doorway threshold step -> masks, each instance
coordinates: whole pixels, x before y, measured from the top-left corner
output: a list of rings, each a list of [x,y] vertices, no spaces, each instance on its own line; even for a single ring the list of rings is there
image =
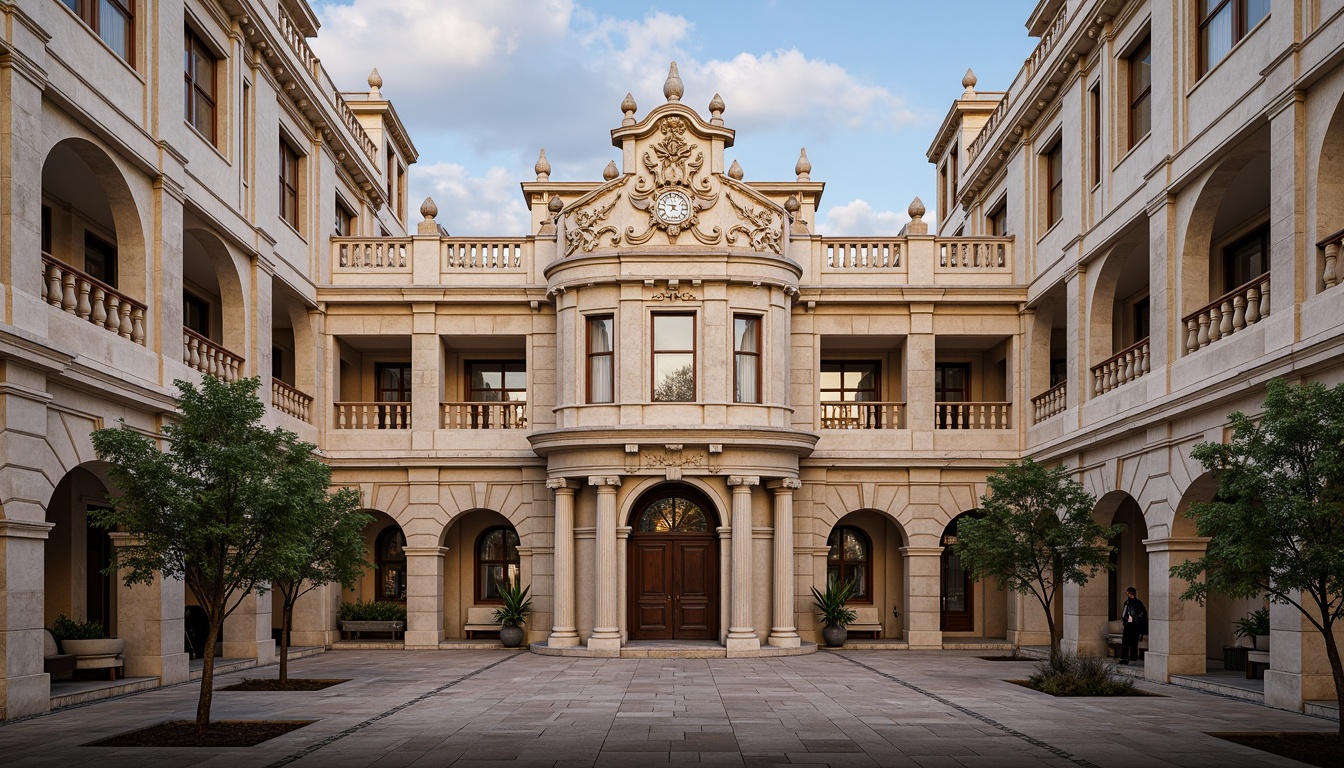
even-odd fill
[[[735,651],[731,653],[722,645],[714,641],[629,641],[620,650],[619,659],[672,659],[753,658],[806,655],[817,652],[817,644],[805,642],[798,647],[787,648],[766,646],[748,651]],[[531,652],[543,655],[578,657],[614,657],[610,651],[591,650],[585,646],[561,647],[551,647],[543,642],[530,645]]]

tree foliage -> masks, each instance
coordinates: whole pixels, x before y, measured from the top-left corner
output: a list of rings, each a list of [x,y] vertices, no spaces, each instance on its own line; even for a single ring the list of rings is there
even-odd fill
[[[1101,526],[1091,517],[1096,501],[1062,466],[1051,469],[1028,458],[995,471],[988,479],[988,492],[981,500],[981,516],[961,518],[954,547],[962,563],[976,581],[993,576],[1006,590],[1035,596],[1044,611],[1051,638],[1051,656],[1059,653],[1061,627],[1055,623],[1054,611],[1060,586],[1065,583],[1085,584],[1097,571],[1110,569],[1108,540],[1120,532],[1123,525]]]
[[[267,581],[276,571],[274,543],[282,533],[295,531],[294,514],[312,501],[311,486],[316,475],[314,447],[282,429],[268,430],[259,423],[266,409],[257,397],[258,377],[229,383],[207,375],[200,388],[177,380],[179,419],[163,426],[164,450],[155,439],[125,425],[96,431],[91,435],[97,456],[110,464],[109,475],[123,495],[110,498],[111,509],[92,513],[95,524],[135,535],[138,546],[117,548],[113,567],[124,571],[126,584],[149,583],[159,576],[183,579],[208,619],[203,676],[196,720],[200,732],[209,728],[213,683],[214,651],[224,620],[248,594],[265,590]]]
[[[1227,444],[1199,443],[1190,454],[1218,479],[1218,495],[1213,502],[1192,504],[1187,514],[1194,519],[1198,535],[1211,538],[1203,557],[1172,567],[1171,574],[1190,583],[1180,598],[1202,602],[1213,592],[1242,598],[1268,595],[1271,601],[1294,606],[1323,636],[1338,696],[1344,696],[1344,674],[1333,628],[1344,614],[1344,383],[1331,389],[1316,381],[1295,387],[1277,379],[1267,383],[1262,415],[1258,420],[1237,411],[1229,416],[1232,432]]]

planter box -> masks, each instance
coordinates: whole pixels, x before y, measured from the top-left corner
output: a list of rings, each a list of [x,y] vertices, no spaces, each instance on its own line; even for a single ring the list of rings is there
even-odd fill
[[[123,666],[123,660],[119,657],[125,646],[125,639],[119,638],[82,639],[68,639],[61,642],[62,649],[68,653],[74,654],[76,658],[75,671],[88,670],[106,670],[111,680],[115,680],[119,669]]]
[[[398,639],[398,635],[404,636],[405,622],[401,621],[340,621],[341,629],[345,637],[352,635],[356,638],[360,637],[361,633],[369,632],[378,633],[390,633],[393,640]]]

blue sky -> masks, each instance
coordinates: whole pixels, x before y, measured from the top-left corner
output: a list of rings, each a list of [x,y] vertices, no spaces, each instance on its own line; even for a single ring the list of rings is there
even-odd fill
[[[1035,3],[1024,0],[893,2],[763,0],[673,3],[556,0],[318,0],[314,4],[323,25],[314,47],[339,86],[360,91],[374,66],[421,155],[410,174],[413,200],[434,196],[442,225],[460,235],[519,235],[528,229],[519,182],[532,179],[538,150],[545,146],[555,180],[599,180],[607,161],[619,158],[608,133],[621,119],[619,104],[627,91],[634,94],[640,118],[659,103],[669,60],[677,60],[689,103],[707,117],[710,97],[720,92],[727,105],[724,121],[738,132],[727,161],[739,160],[749,180],[791,180],[800,147],[807,147],[813,179],[827,184],[817,228],[831,234],[894,234],[905,221],[908,202],[918,194],[932,212],[935,184],[925,153],[969,66],[976,71],[979,91],[1006,89],[1035,43],[1023,26]]]

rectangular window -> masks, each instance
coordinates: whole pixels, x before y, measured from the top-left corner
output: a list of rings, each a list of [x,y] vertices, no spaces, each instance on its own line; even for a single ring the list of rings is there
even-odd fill
[[[1222,249],[1223,257],[1224,293],[1229,292],[1264,274],[1268,269],[1268,249],[1270,229],[1268,223]]]
[[[185,50],[184,73],[185,120],[212,143],[217,145],[216,110],[216,99],[218,70],[216,58],[203,41],[188,27],[185,32]]]
[[[210,305],[208,301],[190,292],[183,291],[183,323],[184,327],[201,335],[206,338],[210,338]]]
[[[335,202],[335,224],[334,233],[336,236],[345,237],[353,236],[355,232],[355,224],[356,216],[338,197]]]
[[[376,401],[380,403],[398,404],[411,403],[411,365],[407,363],[376,363],[375,368]],[[378,407],[378,429],[406,429],[410,427],[407,409],[398,405],[387,405]]]
[[[734,320],[734,401],[741,403],[761,403],[761,343],[760,316],[735,315]]]
[[[613,316],[601,316],[589,317],[587,321],[587,403],[611,403],[614,399],[614,375]]]
[[[84,249],[85,265],[84,269],[85,273],[107,285],[115,288],[117,284],[117,251],[116,246],[86,231]]]
[[[279,198],[280,202],[279,211],[281,218],[298,230],[299,224],[298,188],[299,182],[299,154],[282,138],[279,144]]]
[[[1100,85],[1096,84],[1089,92],[1091,128],[1091,182],[1092,186],[1100,185],[1102,170],[1102,135]]]
[[[526,402],[527,398],[526,365],[524,361],[477,361],[467,363],[467,399],[471,402]]]
[[[1063,175],[1062,142],[1058,141],[1045,153],[1046,177],[1048,194],[1047,201],[1047,227],[1053,227],[1062,217],[1063,191]]]
[[[970,363],[938,363],[935,367],[935,382],[934,387],[935,403],[958,403],[970,401]],[[951,429],[964,428],[965,410],[954,407],[936,406],[937,429]]]
[[[1199,72],[1202,76],[1229,53],[1232,47],[1270,13],[1270,0],[1197,0],[1199,11]]]
[[[870,402],[879,401],[879,385],[880,363],[873,361],[824,361],[821,363],[820,398],[821,402]]]
[[[695,377],[695,316],[691,314],[653,314],[652,319],[652,364],[653,378],[652,401],[657,402],[693,402],[696,396]]]
[[[958,147],[955,143],[951,149],[949,157],[950,163],[949,181],[950,187],[950,197],[949,206],[955,206],[957,202],[959,169],[958,166]]]
[[[938,192],[939,196],[938,215],[938,220],[940,223],[946,221],[948,208],[947,202],[948,192],[948,170],[947,163],[943,163],[940,167],[939,186]]]
[[[1146,37],[1128,57],[1129,93],[1129,147],[1133,147],[1143,138],[1148,135],[1151,129],[1151,45],[1150,38]]]
[[[133,65],[134,53],[134,0],[61,0],[65,5],[76,14],[122,59]]]
[[[1006,200],[988,214],[990,234],[994,236],[1007,236],[1007,205]]]

